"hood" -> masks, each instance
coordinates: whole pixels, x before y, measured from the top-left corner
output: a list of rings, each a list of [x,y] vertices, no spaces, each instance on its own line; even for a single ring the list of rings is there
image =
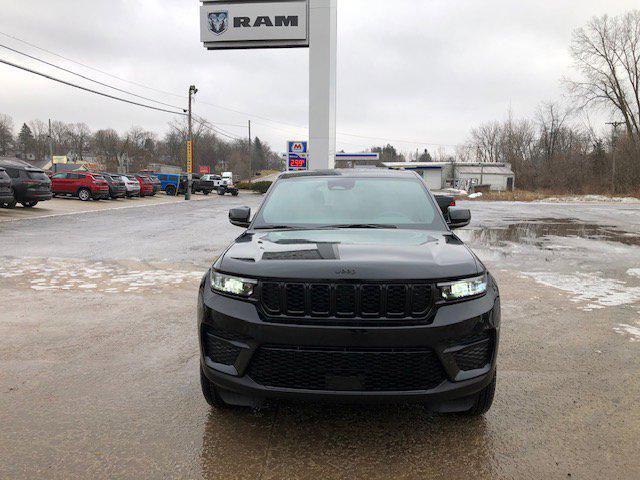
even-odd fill
[[[223,272],[251,277],[261,277],[295,279],[354,280],[432,280],[476,275],[481,271],[475,256],[460,240],[449,232],[414,230],[337,229],[329,230],[248,232],[241,236],[226,252],[217,266]]]

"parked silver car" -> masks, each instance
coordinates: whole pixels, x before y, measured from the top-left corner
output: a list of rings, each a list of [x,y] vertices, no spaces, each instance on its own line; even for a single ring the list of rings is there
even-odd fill
[[[111,174],[112,178],[116,178],[121,181],[125,183],[126,191],[126,197],[140,196],[140,185],[138,181],[130,178],[125,175],[112,175]]]

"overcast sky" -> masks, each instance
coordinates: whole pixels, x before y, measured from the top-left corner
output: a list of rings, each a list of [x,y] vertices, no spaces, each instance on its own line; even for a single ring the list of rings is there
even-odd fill
[[[355,152],[388,140],[404,151],[464,143],[471,128],[484,121],[502,118],[510,107],[517,117],[532,115],[541,101],[562,99],[561,77],[572,73],[568,47],[572,30],[585,24],[593,15],[615,15],[639,6],[635,0],[338,0],[338,132],[338,148]],[[107,72],[176,95],[168,95],[125,83],[57,58],[0,34],[0,44],[10,46],[121,88],[180,106],[190,83],[199,87],[195,112],[213,122],[232,124],[220,127],[235,135],[246,135],[246,128],[234,126],[253,119],[254,133],[282,151],[288,138],[307,136],[305,130],[295,127],[308,125],[308,51],[303,49],[208,52],[199,44],[199,2],[191,0],[0,0],[0,31]],[[163,135],[171,115],[119,103],[48,81],[0,64],[0,112],[12,116],[16,125],[35,118],[87,123],[94,130],[111,126],[122,132],[136,124]],[[78,79],[0,48],[0,58],[74,81]],[[383,138],[378,140],[347,136],[343,133]],[[235,113],[203,102],[254,115]]]

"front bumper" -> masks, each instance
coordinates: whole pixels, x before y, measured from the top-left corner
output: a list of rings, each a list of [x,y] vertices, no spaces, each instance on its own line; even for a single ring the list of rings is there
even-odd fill
[[[255,304],[238,300],[212,292],[207,274],[201,285],[198,303],[198,326],[202,367],[206,376],[221,392],[223,398],[231,403],[254,405],[270,398],[356,402],[394,402],[417,401],[430,405],[436,410],[453,411],[469,409],[476,394],[494,380],[500,323],[500,302],[497,289],[492,286],[482,298],[439,307],[428,324],[372,327],[270,323]],[[481,364],[468,363],[474,356],[465,354],[473,346],[480,346],[482,342],[485,347]],[[307,382],[302,388],[294,383],[300,378],[307,378],[313,374],[313,387]],[[353,372],[352,361],[362,365],[363,371]],[[409,388],[393,388],[406,380],[413,386]],[[428,362],[430,366],[424,368],[425,381],[421,382],[420,369]],[[322,375],[339,364],[337,371],[326,375],[326,384]],[[317,367],[318,362],[322,363],[319,386]],[[271,358],[273,369],[264,359]],[[282,366],[284,361],[293,361],[291,365]]]

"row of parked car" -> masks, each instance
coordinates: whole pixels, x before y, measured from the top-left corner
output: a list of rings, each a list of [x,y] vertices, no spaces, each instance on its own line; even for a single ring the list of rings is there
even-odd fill
[[[160,181],[155,177],[149,175],[131,174],[117,174],[102,172],[98,173],[73,171],[56,173],[51,175],[51,189],[53,196],[76,196],[82,201],[106,199],[112,199],[137,196],[142,197],[155,195],[160,189]]]
[[[71,171],[48,174],[22,161],[0,160],[0,207],[13,208],[19,203],[28,208],[35,206],[39,202],[48,200],[56,196],[74,196],[83,201],[115,198],[154,196],[158,191],[163,191],[168,195],[177,195],[186,193],[188,182],[185,174],[166,174],[147,172],[136,174],[119,174],[104,172]],[[194,175],[191,189],[192,193],[200,192],[207,195],[213,191],[221,195],[228,193],[234,196],[238,195],[238,190],[234,185],[230,171],[220,176],[212,174],[204,175]]]

